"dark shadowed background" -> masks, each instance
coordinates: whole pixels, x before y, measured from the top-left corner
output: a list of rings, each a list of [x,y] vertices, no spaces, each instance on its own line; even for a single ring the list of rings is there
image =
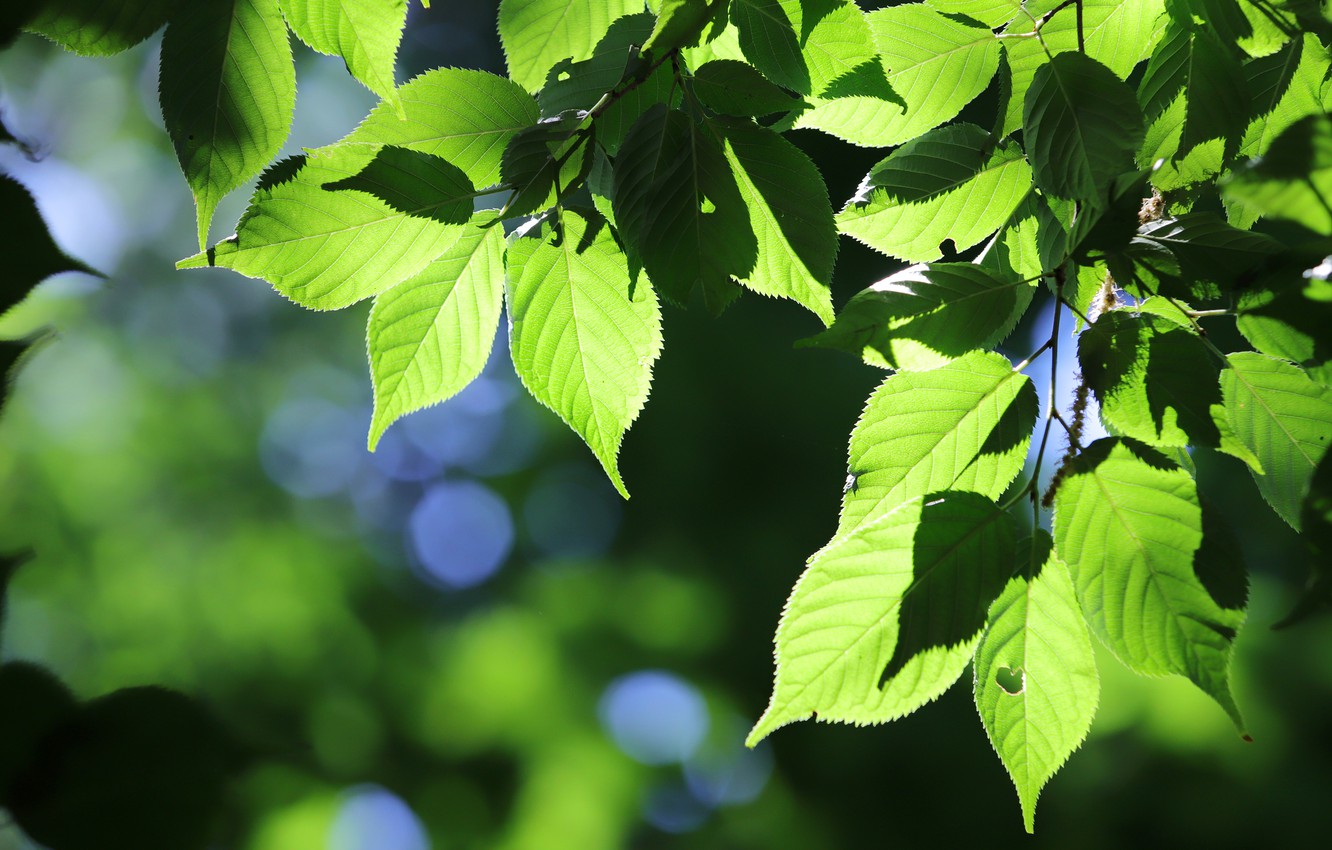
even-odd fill
[[[1024,836],[1015,792],[986,739],[970,698],[969,674],[936,704],[890,726],[861,729],[809,723],[783,729],[753,752],[740,743],[768,699],[776,619],[805,559],[834,531],[849,429],[881,373],[832,352],[792,350],[818,323],[797,305],[746,295],[720,319],[670,308],[651,400],[623,447],[622,470],[634,499],[622,503],[573,432],[523,394],[501,338],[485,375],[458,398],[395,424],[373,456],[364,449],[371,402],[363,336],[368,303],[333,315],[303,312],[258,282],[224,271],[174,272],[173,261],[194,252],[193,210],[156,108],[156,38],[112,59],[80,59],[28,35],[0,55],[0,104],[8,127],[37,144],[39,161],[0,149],[0,165],[30,187],[62,247],[110,276],[60,275],[0,323],[6,337],[52,321],[59,335],[26,363],[0,426],[0,551],[35,550],[12,584],[3,653],[46,664],[86,699],[124,686],[160,683],[200,697],[257,757],[233,785],[221,847],[248,850],[731,848],[813,850],[867,846],[1178,847],[1323,847],[1332,782],[1332,625],[1326,618],[1273,634],[1303,575],[1294,534],[1264,505],[1238,462],[1199,452],[1199,476],[1231,483],[1220,506],[1238,531],[1253,574],[1250,621],[1237,643],[1236,688],[1256,743],[1242,744],[1221,711],[1182,680],[1141,681],[1104,656],[1101,705],[1090,739],[1042,796],[1035,838]],[[400,80],[440,65],[503,71],[491,0],[437,0],[429,11],[414,4],[400,59]],[[374,101],[338,63],[297,46],[299,93],[289,152],[333,141],[352,128]],[[803,130],[791,136],[820,163],[838,208],[881,155]],[[836,279],[836,303],[894,270],[887,260],[844,240]],[[223,203],[212,236],[224,237],[244,206],[245,190]],[[1023,326],[1006,349],[1018,358],[1034,349]],[[0,823],[2,850],[31,846]],[[988,125],[989,97],[968,108]]]

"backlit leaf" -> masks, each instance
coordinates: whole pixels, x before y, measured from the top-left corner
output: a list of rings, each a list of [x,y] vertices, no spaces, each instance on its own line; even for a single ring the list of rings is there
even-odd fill
[[[1128,440],[1104,439],[1094,442],[1070,463],[1056,494],[1054,528],[1057,555],[1069,565],[1084,614],[1093,631],[1119,659],[1136,672],[1147,676],[1184,675],[1214,699],[1243,733],[1243,722],[1230,690],[1229,671],[1234,638],[1245,617],[1242,608],[1224,607],[1200,576],[1209,573],[1209,551],[1204,545],[1204,521],[1193,478],[1150,448]]]
[[[14,6],[29,5],[33,8],[32,16],[26,23],[26,28],[49,38],[68,50],[82,55],[105,56],[123,51],[141,42],[166,23],[175,5],[168,0],[41,0],[12,0]]]
[[[616,18],[644,11],[643,0],[502,0],[499,6],[499,31],[511,79],[531,93],[540,90],[546,82],[548,72],[564,58],[579,62],[588,58]]]
[[[974,696],[986,733],[1017,788],[1027,832],[1033,832],[1036,802],[1042,787],[1086,738],[1099,700],[1099,678],[1089,634],[1066,566],[1054,556],[1050,534],[1040,529],[1018,547],[1019,570],[990,608],[987,627],[976,650]]]
[[[825,325],[832,324],[833,312],[830,286],[838,245],[836,227],[826,188],[816,166],[802,151],[771,130],[746,122],[719,119],[714,125],[722,137],[726,159],[745,205],[757,245],[757,257],[753,271],[735,277],[746,287],[761,294],[792,299],[814,312]]]
[[[454,245],[414,276],[377,296],[370,314],[367,339],[375,396],[369,443],[372,451],[387,427],[406,414],[452,397],[479,375],[490,353],[504,296],[503,229],[468,226]]]
[[[302,162],[287,179],[260,186],[240,222],[236,235],[177,265],[179,269],[217,265],[269,281],[278,291],[305,307],[324,310],[338,309],[382,292],[421,271],[457,240],[472,211],[472,187],[463,172],[440,158],[402,148],[355,145],[330,148]]]
[[[951,239],[955,251],[962,251],[980,242],[1006,222],[1026,196],[1032,185],[1031,169],[1016,142],[997,146],[990,134],[972,124],[953,124],[931,131],[907,143],[874,167],[857,193],[837,217],[839,230],[887,255],[912,262],[930,262],[942,256],[941,243]]]
[[[937,369],[921,372],[904,372],[888,377],[870,397],[849,441],[848,468],[853,483],[844,495],[837,537],[877,518],[922,493],[941,490],[971,491],[997,499],[1022,469],[1037,414],[1037,396],[1029,378],[1014,370],[1006,358],[994,352],[975,352]]]
[[[228,193],[246,183],[276,156],[288,134],[295,102],[295,80],[289,37],[276,0],[226,0],[179,4],[162,42],[159,93],[163,116],[179,162],[196,200],[199,245],[204,247],[218,202]]]
[[[1283,360],[1252,352],[1240,352],[1227,356],[1229,367],[1221,372],[1221,382],[1226,412],[1236,436],[1259,458],[1264,474],[1253,473],[1259,490],[1280,516],[1296,529],[1300,529],[1300,510],[1314,470],[1332,442],[1332,390],[1314,382],[1300,369]]]
[[[975,493],[945,492],[917,498],[833,541],[812,560],[790,597],[777,632],[777,670],[771,703],[747,738],[751,746],[780,726],[818,714],[820,720],[860,724],[881,723],[906,715],[941,695],[965,670],[985,621],[986,611],[1015,567],[1014,521],[989,500]]]
[[[1033,281],[999,278],[979,265],[964,263],[942,263],[912,266],[880,281],[852,297],[830,328],[802,342],[804,346],[837,348],[864,359],[867,363],[890,369],[931,369],[976,349],[991,348],[1007,336],[1029,304],[1034,290]]]
[[[394,68],[399,43],[407,14],[407,0],[359,0],[349,3],[344,0],[281,0],[282,12],[293,33],[303,42],[317,52],[343,58],[350,73],[370,90],[395,106],[398,100]]]
[[[565,209],[557,227],[546,227],[541,236],[512,238],[506,254],[507,303],[509,312],[511,353],[518,376],[536,399],[553,410],[585,440],[620,493],[629,498],[616,464],[620,443],[648,397],[652,367],[662,348],[661,317],[653,289],[630,269],[629,261],[604,220]]]
[[[883,91],[851,92],[846,96],[825,99],[800,116],[795,126],[822,130],[850,142],[864,146],[883,147],[899,145],[952,118],[987,87],[998,66],[1001,45],[989,30],[947,17],[918,2],[879,10],[866,15],[884,67],[867,67],[872,72],[887,71]]]
[[[399,99],[405,114],[404,119],[388,104],[377,105],[355,130],[342,139],[342,143],[393,145],[440,157],[462,170],[478,189],[499,183],[502,156],[510,140],[520,131],[535,124],[540,118],[536,102],[515,83],[502,77],[479,71],[443,68],[425,72],[399,88]]]

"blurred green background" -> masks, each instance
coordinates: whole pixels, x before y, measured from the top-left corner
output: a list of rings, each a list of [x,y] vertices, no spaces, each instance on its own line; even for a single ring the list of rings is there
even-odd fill
[[[59,333],[23,367],[0,429],[0,551],[35,550],[12,585],[3,653],[47,664],[85,699],[125,686],[160,683],[202,698],[240,739],[263,755],[235,782],[220,848],[366,850],[681,848],[848,848],[860,846],[1322,847],[1332,795],[1332,625],[1325,618],[1281,634],[1267,629],[1289,607],[1303,573],[1298,541],[1265,506],[1239,463],[1199,453],[1199,474],[1240,534],[1253,576],[1250,623],[1238,641],[1235,680],[1256,744],[1241,744],[1221,712],[1181,680],[1141,681],[1104,656],[1102,704],[1090,739],[1042,796],[1035,838],[1023,835],[1016,797],[980,726],[965,678],[936,704],[890,726],[863,729],[808,723],[783,729],[753,752],[740,743],[768,697],[776,619],[804,561],[834,530],[849,430],[880,373],[834,354],[791,349],[817,322],[794,305],[746,296],[719,320],[671,308],[651,400],[625,445],[621,466],[634,498],[622,504],[576,436],[521,392],[501,338],[484,377],[456,399],[394,425],[374,456],[364,450],[371,403],[363,334],[368,303],[334,315],[302,312],[260,283],[224,271],[174,272],[173,261],[194,251],[192,207],[156,109],[156,38],[112,59],[79,59],[29,35],[0,55],[0,104],[7,126],[39,147],[37,162],[5,148],[0,165],[30,187],[61,246],[111,277],[57,276],[0,324],[9,337],[50,321]],[[455,0],[413,10],[400,58],[400,79],[443,64],[503,72],[491,1]],[[300,92],[289,152],[337,140],[373,103],[338,63],[297,47]],[[838,206],[878,157],[804,131],[792,135],[820,163]],[[893,270],[885,260],[844,240],[835,291],[837,302]],[[244,190],[222,205],[213,237],[223,237],[244,206]],[[0,825],[0,850],[27,847],[16,829]],[[1020,358],[1036,346],[1021,328],[1008,352]]]

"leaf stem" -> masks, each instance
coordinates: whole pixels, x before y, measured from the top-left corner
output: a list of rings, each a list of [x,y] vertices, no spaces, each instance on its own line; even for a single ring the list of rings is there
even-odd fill
[[[1034,361],[1039,356],[1052,347],[1052,340],[1048,340],[1037,349],[1033,353],[1013,367],[1013,371],[1022,371]]]

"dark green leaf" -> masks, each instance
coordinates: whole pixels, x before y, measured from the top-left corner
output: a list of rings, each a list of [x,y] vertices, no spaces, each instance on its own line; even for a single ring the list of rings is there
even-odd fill
[[[614,163],[614,213],[619,229],[634,255],[641,259],[651,281],[661,295],[681,304],[686,304],[697,289],[710,311],[719,312],[740,293],[730,277],[747,277],[755,268],[759,248],[746,203],[718,141],[683,113],[658,106],[648,110],[629,132]]]
[[[1026,96],[1023,115],[1026,145],[1037,185],[1054,196],[1103,205],[1106,191],[1115,177],[1131,168],[1133,154],[1142,142],[1144,132],[1140,112],[1130,88],[1105,66],[1079,53],[1060,53],[1038,71]]]
[[[1190,23],[1184,24],[1172,22],[1149,62],[1140,89],[1140,97],[1146,117],[1154,121],[1182,93],[1184,97],[1184,118],[1178,148],[1172,158],[1178,159],[1203,142],[1221,138],[1228,153],[1233,154],[1237,150],[1251,113],[1248,83],[1240,58],[1232,45],[1227,46],[1210,27]]]
[[[100,274],[79,261],[69,257],[58,247],[50,235],[34,201],[24,186],[8,176],[0,174],[0,210],[4,210],[5,224],[0,230],[0,252],[6,259],[6,271],[0,278],[0,316],[25,299],[32,289],[49,276],[63,272],[77,271],[100,276]]]
[[[574,114],[563,118],[548,119],[517,133],[506,147],[502,161],[501,174],[503,183],[512,188],[514,193],[502,212],[502,217],[516,217],[549,207],[575,190],[590,168],[593,147],[585,134],[578,132],[586,120]]]
[[[778,0],[732,0],[730,17],[738,31],[740,44],[745,56],[763,75],[779,84],[802,94],[813,94],[811,77],[801,50],[799,23],[791,19],[784,4]]]
[[[800,100],[769,81],[750,65],[734,60],[716,60],[705,64],[697,70],[694,79],[695,91],[700,101],[709,108],[721,114],[750,117],[754,117],[792,110]]]
[[[1332,452],[1323,456],[1311,479],[1309,490],[1302,505],[1300,526],[1308,554],[1309,578],[1299,600],[1289,614],[1273,627],[1282,628],[1299,623],[1332,604]]]
[[[1178,264],[1178,279],[1173,281],[1163,277],[1161,294],[1187,299],[1215,299],[1239,286],[1249,283],[1264,271],[1267,263],[1282,251],[1282,246],[1271,237],[1234,228],[1214,213],[1188,213],[1173,219],[1164,219],[1144,225],[1140,231],[1139,240],[1169,251]]]

